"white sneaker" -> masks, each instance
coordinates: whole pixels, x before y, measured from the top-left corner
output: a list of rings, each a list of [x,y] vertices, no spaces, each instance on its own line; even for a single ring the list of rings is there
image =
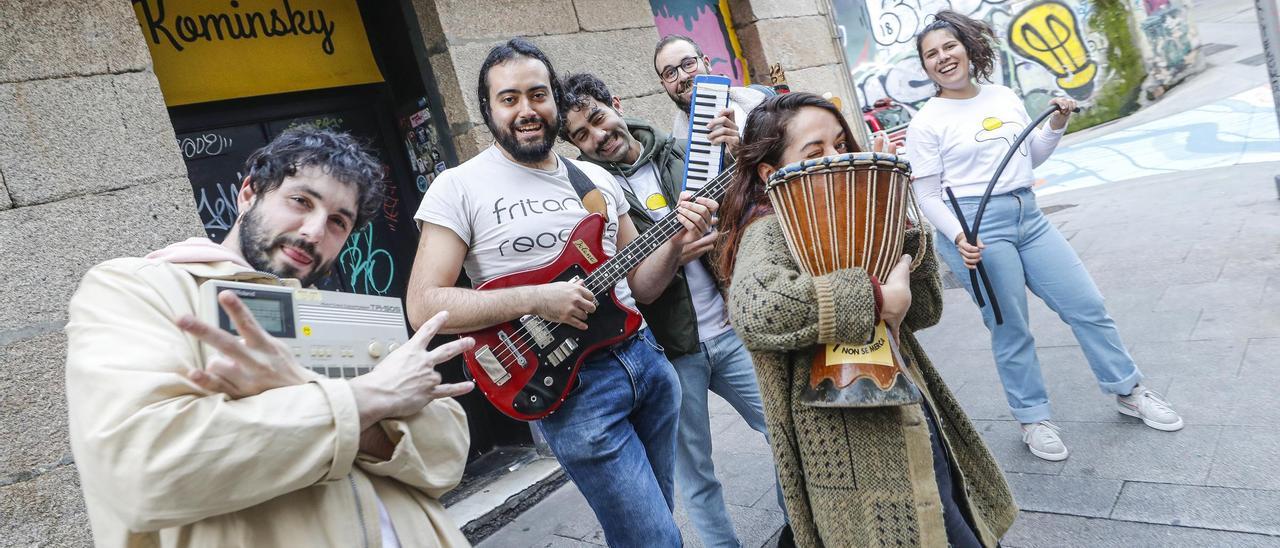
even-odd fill
[[[1142,419],[1147,426],[1162,431],[1177,431],[1184,427],[1184,421],[1159,394],[1139,384],[1133,390],[1130,396],[1117,396],[1117,409],[1122,414]]]
[[[1032,454],[1042,459],[1050,461],[1060,461],[1068,458],[1068,451],[1059,435],[1060,428],[1046,420],[1035,423],[1022,425],[1023,435],[1023,442],[1027,444]]]

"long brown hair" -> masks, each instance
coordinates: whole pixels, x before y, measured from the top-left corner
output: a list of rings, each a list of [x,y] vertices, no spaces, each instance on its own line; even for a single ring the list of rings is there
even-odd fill
[[[996,40],[993,28],[984,20],[972,18],[951,10],[941,10],[934,15],[935,19],[916,35],[917,54],[923,68],[925,62],[922,50],[923,38],[932,31],[945,30],[954,36],[965,49],[971,63],[971,74],[977,82],[990,82],[996,56],[992,45]]]
[[[793,92],[768,98],[748,114],[742,134],[741,145],[736,153],[737,159],[734,175],[719,209],[719,229],[721,234],[717,246],[718,252],[716,268],[725,287],[731,282],[741,238],[746,228],[755,220],[773,213],[773,207],[766,194],[765,183],[758,177],[758,166],[762,163],[778,167],[788,142],[787,128],[792,118],[802,107],[816,107],[828,111],[838,120],[845,134],[851,152],[859,150],[850,126],[835,105],[818,95],[804,92]]]

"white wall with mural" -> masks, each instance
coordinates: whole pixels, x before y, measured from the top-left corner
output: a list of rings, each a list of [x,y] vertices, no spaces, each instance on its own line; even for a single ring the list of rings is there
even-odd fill
[[[1031,0],[1023,1],[977,0],[832,0],[846,55],[863,107],[869,107],[887,98],[903,106],[910,114],[935,94],[935,88],[922,69],[915,48],[915,34],[933,20],[932,13],[949,8],[988,21],[995,30],[1001,46],[992,80],[1016,90],[1024,99],[1030,112],[1040,111],[1051,97],[1064,94],[1088,104],[1094,101],[1114,73],[1107,64],[1108,39],[1101,30],[1089,27],[1094,3],[1077,0]],[[1131,33],[1149,77],[1143,88],[1159,89],[1156,95],[1185,76],[1194,60],[1194,32],[1186,16],[1186,0],[1122,0],[1130,13]]]

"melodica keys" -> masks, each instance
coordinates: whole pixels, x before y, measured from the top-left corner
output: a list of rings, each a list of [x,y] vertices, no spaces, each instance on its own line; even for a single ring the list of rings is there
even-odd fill
[[[712,75],[699,75],[694,78],[692,98],[690,108],[690,137],[686,153],[685,189],[696,191],[720,173],[723,167],[724,145],[712,145],[709,139],[709,131],[706,126],[724,109],[728,108],[730,79],[724,76]],[[737,121],[740,125],[744,121]]]

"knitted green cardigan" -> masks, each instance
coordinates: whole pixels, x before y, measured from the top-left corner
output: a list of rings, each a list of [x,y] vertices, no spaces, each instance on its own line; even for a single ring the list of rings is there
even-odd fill
[[[866,271],[852,268],[813,278],[800,270],[789,251],[776,216],[767,216],[752,223],[743,235],[729,293],[732,324],[751,353],[757,373],[778,472],[797,545],[808,547],[895,546],[947,546],[947,539],[933,467],[928,427],[920,405],[867,409],[816,408],[799,403],[798,398],[808,379],[813,345],[869,339],[876,318],[874,289]],[[912,304],[901,326],[901,350],[912,376],[938,420],[945,449],[950,457],[957,491],[965,496],[961,505],[985,546],[993,547],[1014,521],[1017,509],[997,463],[912,334],[938,322],[942,311],[942,290],[929,233],[915,227],[907,232],[906,252],[915,256],[923,246],[926,257],[911,276]],[[833,340],[820,338],[818,325],[834,326]]]

